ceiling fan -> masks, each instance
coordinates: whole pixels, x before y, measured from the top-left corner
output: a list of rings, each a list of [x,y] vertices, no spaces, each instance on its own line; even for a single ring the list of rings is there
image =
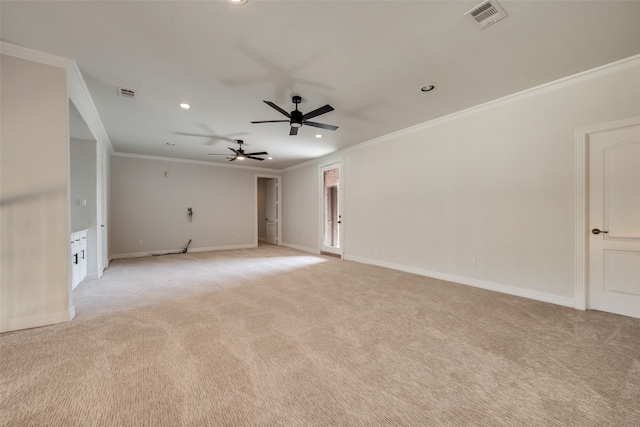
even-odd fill
[[[235,148],[227,147],[236,155],[232,157],[228,157],[230,162],[237,160],[252,159],[262,161],[264,160],[264,158],[256,157],[254,156],[267,155],[269,153],[262,151],[264,152],[260,152],[246,153],[242,148],[243,140],[235,140],[239,145],[239,149],[233,149]],[[228,156],[228,154],[221,154],[209,153],[209,155],[219,155]]]
[[[263,101],[268,105],[275,109],[289,118],[289,120],[277,120],[255,121],[250,123],[264,123],[289,122],[291,127],[289,135],[297,135],[298,129],[304,125],[335,131],[339,127],[331,125],[309,121],[308,119],[310,119],[334,110],[335,109],[328,104],[324,106],[305,114],[298,110],[298,105],[303,99],[299,96],[293,96],[292,101],[295,105],[295,110],[290,113],[287,112],[272,102],[268,101]]]

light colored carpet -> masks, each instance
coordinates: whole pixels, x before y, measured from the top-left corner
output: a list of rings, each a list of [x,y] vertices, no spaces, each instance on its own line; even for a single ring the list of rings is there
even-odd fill
[[[640,320],[596,312],[585,312],[366,265],[269,245],[253,249],[185,254],[114,261],[101,280],[83,282],[74,293],[77,318],[69,323],[0,335],[0,424],[4,426],[344,426],[373,425],[460,426],[640,426]]]

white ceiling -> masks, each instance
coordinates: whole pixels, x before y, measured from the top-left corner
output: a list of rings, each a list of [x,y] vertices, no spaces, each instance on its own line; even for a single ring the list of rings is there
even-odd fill
[[[226,157],[206,154],[228,152],[234,138],[244,139],[246,151],[268,151],[275,159],[261,162],[246,160],[242,164],[280,169],[538,85],[640,53],[640,1],[499,1],[509,17],[481,31],[465,13],[481,1],[288,1],[250,0],[242,7],[219,1],[0,1],[0,32],[3,41],[77,60],[114,148],[118,152],[218,162],[227,162]],[[292,111],[291,95],[302,95],[301,111],[307,112],[329,103],[335,110],[312,120],[340,127],[334,132],[304,126],[297,136],[290,136],[288,123],[253,124],[249,121],[286,119],[261,101],[269,99],[287,111]],[[136,90],[135,100],[118,96],[116,87]],[[419,90],[428,83],[438,87],[428,94]],[[190,102],[192,110],[179,109],[179,102]]]

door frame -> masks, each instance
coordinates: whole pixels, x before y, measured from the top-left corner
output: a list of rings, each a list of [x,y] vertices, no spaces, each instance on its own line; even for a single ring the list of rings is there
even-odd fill
[[[281,232],[282,228],[282,198],[281,177],[277,175],[255,174],[254,179],[254,200],[256,205],[254,211],[255,211],[254,220],[254,237],[255,247],[258,247],[258,208],[257,204],[258,198],[258,180],[261,178],[272,179],[276,180],[277,213],[276,240],[276,245],[279,246],[282,244]]]
[[[319,229],[318,233],[319,238],[318,242],[320,252],[327,252],[344,258],[344,253],[345,229],[344,224],[341,219],[339,234],[340,238],[338,250],[327,250],[324,244],[324,170],[338,167],[340,170],[338,184],[338,209],[341,217],[344,217],[344,194],[344,158],[338,158],[325,163],[320,164],[318,170],[319,182],[318,184],[320,201],[319,204]]]
[[[108,268],[108,229],[107,225],[108,205],[107,199],[108,187],[108,165],[109,167],[108,152],[100,141],[96,141],[96,183],[97,201],[96,206],[97,210],[96,214],[96,238],[97,246],[96,250],[97,254],[97,279],[102,277],[106,268]]]
[[[622,120],[584,127],[576,128],[575,133],[575,167],[576,171],[575,188],[575,219],[574,242],[575,249],[574,308],[581,310],[588,310],[589,270],[589,195],[589,187],[588,183],[589,177],[589,135],[596,133],[640,125],[640,115]]]

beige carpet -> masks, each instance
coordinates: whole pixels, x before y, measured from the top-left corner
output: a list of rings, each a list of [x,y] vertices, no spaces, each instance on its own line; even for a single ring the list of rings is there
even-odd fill
[[[584,312],[385,269],[268,245],[255,249],[198,253],[113,261],[102,280],[83,282],[74,293],[77,318],[71,323],[0,335],[0,425],[7,426],[376,426],[640,426],[640,320],[597,312]]]

